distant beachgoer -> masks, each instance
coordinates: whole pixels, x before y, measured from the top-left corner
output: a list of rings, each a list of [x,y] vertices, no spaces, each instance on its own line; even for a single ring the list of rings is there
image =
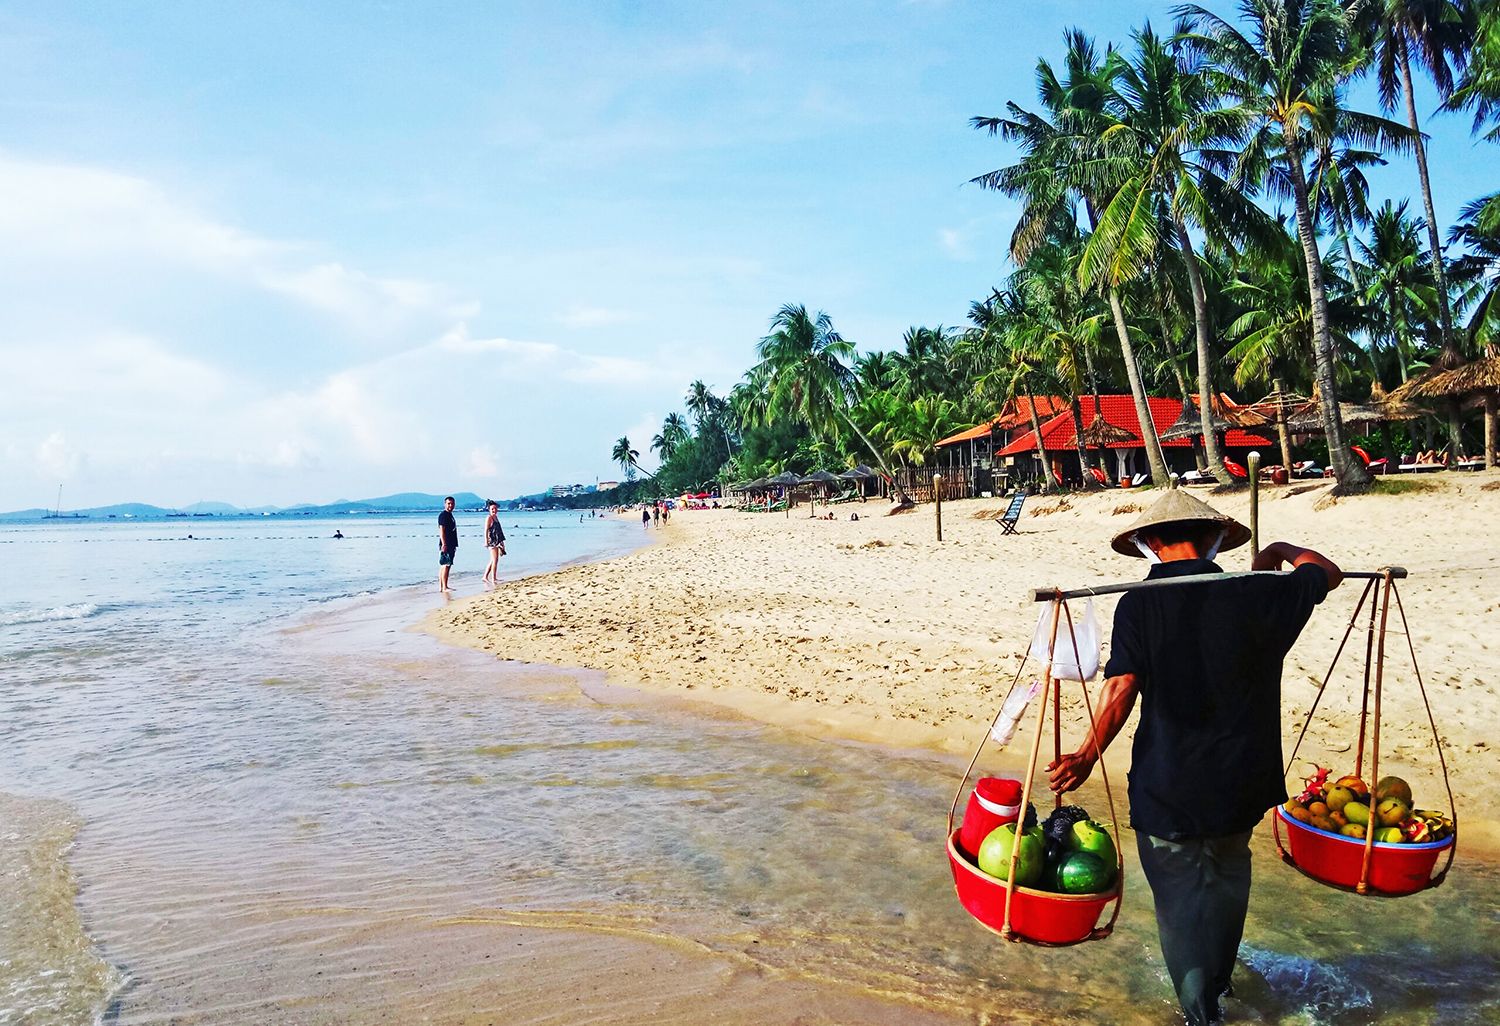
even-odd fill
[[[444,499],[444,510],[438,515],[439,537],[439,588],[443,591],[449,590],[449,574],[455,558],[458,545],[458,533],[454,515],[455,501],[451,495]]]
[[[489,551],[489,561],[483,580],[490,583],[498,583],[498,559],[505,554],[505,537],[498,516],[498,504],[491,500],[488,504],[488,515],[485,527],[486,545]]]
[[[652,513],[653,525],[658,527],[661,517],[661,509],[659,505],[653,506],[651,511]]]
[[[651,526],[651,513],[649,509],[643,506],[642,511],[643,527],[648,528]]]
[[[336,529],[335,533],[333,537],[336,539],[343,539],[344,537],[341,530]]]
[[[856,512],[852,512],[850,517],[851,521],[859,521],[859,516]]]

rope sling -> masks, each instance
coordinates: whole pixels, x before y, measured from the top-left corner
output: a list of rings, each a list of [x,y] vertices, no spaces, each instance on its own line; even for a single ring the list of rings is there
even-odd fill
[[[1035,731],[1022,788],[1019,818],[1016,825],[1017,841],[1012,846],[1007,880],[990,878],[1005,891],[1003,915],[998,929],[970,910],[980,924],[1008,940],[1048,947],[1060,947],[1107,938],[1112,933],[1123,903],[1124,860],[1114,799],[1101,751],[1098,764],[1110,811],[1111,827],[1116,855],[1116,873],[1111,889],[1096,895],[1061,895],[1020,887],[1033,899],[1068,901],[1078,898],[1113,901],[1114,909],[1108,921],[1103,927],[1095,926],[1079,939],[1065,942],[1052,942],[1031,937],[1012,929],[1013,902],[1017,888],[1009,883],[1016,879],[1021,846],[1020,841],[1040,752],[1050,697],[1052,706],[1054,759],[1061,759],[1061,685],[1052,673],[1060,624],[1066,618],[1075,664],[1082,665],[1074,623],[1063,592],[1054,590],[1051,594],[1051,622],[1046,661],[1038,703]],[[953,857],[954,824],[958,806],[988,738],[1003,712],[1005,703],[1022,678],[1028,658],[1023,656],[1009,687],[967,767],[953,798],[948,817],[949,857]],[[1094,736],[1095,718],[1087,683],[1079,681],[1089,722],[1090,736]],[[1054,798],[1054,808],[1060,808],[1064,802],[1058,793]]]
[[[1456,856],[1458,817],[1441,740],[1429,702],[1396,581],[1407,577],[1407,571],[1399,567],[1388,567],[1371,574],[1347,574],[1346,577],[1366,577],[1366,583],[1330,665],[1318,689],[1284,770],[1284,777],[1289,777],[1300,749],[1330,681],[1367,601],[1371,602],[1367,624],[1355,775],[1362,779],[1367,736],[1370,743],[1370,778],[1378,781],[1387,626],[1391,600],[1395,600],[1412,667],[1432,735],[1453,825],[1444,866],[1414,893],[1443,884]],[[1350,888],[1318,876],[1297,863],[1283,843],[1280,815],[1273,815],[1273,834],[1279,856],[1289,865],[1310,878],[1331,887],[1364,895],[1393,896],[1370,885],[1376,831],[1373,823],[1366,829],[1358,883]]]

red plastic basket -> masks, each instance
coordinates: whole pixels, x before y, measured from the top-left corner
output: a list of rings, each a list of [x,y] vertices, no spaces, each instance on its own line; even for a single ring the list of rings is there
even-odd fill
[[[1287,832],[1289,852],[1295,866],[1313,878],[1338,887],[1355,889],[1359,883],[1365,846],[1364,840],[1328,833],[1294,819],[1281,806],[1274,811]],[[1387,896],[1402,896],[1418,892],[1428,887],[1434,867],[1440,855],[1455,843],[1455,835],[1436,842],[1391,844],[1376,842],[1372,845],[1369,884],[1371,890]]]
[[[1085,895],[1060,894],[1019,886],[1012,900],[1010,923],[1012,932],[1039,944],[1062,946],[1078,943],[1093,938],[1102,910],[1120,896],[1119,879],[1108,891]],[[983,872],[961,852],[957,842],[959,833],[956,829],[948,838],[948,854],[958,897],[964,908],[985,927],[996,933],[1002,932],[1008,884]]]

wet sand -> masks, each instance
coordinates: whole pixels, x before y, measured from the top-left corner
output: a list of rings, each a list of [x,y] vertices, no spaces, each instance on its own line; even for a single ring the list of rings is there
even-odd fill
[[[614,683],[718,703],[763,721],[813,734],[953,752],[968,751],[983,732],[1031,634],[1037,614],[1029,589],[1039,586],[1075,587],[1143,577],[1144,563],[1112,554],[1106,542],[1152,500],[1152,494],[1111,493],[1028,500],[1018,534],[1006,537],[992,519],[1005,504],[1001,499],[945,503],[943,543],[936,542],[932,506],[886,518],[884,503],[837,505],[838,521],[808,520],[804,506],[787,516],[683,510],[661,532],[663,543],[615,560],[528,578],[428,615],[422,627],[442,639],[506,658],[604,670]],[[1263,491],[1260,537],[1316,547],[1350,570],[1403,564],[1413,575],[1399,586],[1461,812],[1470,821],[1469,841],[1493,844],[1500,762],[1500,644],[1494,626],[1500,611],[1500,481],[1488,475],[1440,474],[1424,492],[1334,499],[1316,482]],[[1424,808],[1444,805],[1429,728],[1393,609],[1383,712],[1381,770],[1408,775]],[[1360,594],[1353,581],[1330,595],[1287,660],[1283,691],[1288,753]],[[1353,770],[1363,635],[1357,630],[1316,715],[1301,754],[1341,772]],[[1065,746],[1082,738],[1083,702],[1065,693]],[[1248,493],[1209,497],[1224,512],[1248,520]],[[1132,723],[1110,751],[1110,766],[1125,770]],[[1227,570],[1248,567],[1248,546],[1219,560]],[[1106,638],[1115,599],[1101,597],[1096,606]]]

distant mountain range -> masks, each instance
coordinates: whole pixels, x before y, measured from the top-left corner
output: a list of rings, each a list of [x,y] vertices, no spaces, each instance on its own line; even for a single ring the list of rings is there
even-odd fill
[[[221,502],[202,502],[177,510],[139,503],[127,503],[61,512],[62,519],[92,519],[123,518],[146,519],[188,516],[221,516],[273,514],[282,515],[306,515],[379,512],[423,512],[441,510],[445,496],[413,492],[406,492],[376,498],[357,500],[342,500],[323,505],[304,504],[286,508],[271,506],[244,508]],[[34,508],[0,514],[0,520],[8,521],[41,519],[54,516],[54,510]],[[457,508],[473,510],[482,508],[486,500],[471,492],[454,493]]]

